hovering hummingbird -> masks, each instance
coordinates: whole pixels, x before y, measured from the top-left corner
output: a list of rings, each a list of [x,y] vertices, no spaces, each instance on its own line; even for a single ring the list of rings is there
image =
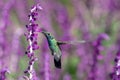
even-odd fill
[[[65,44],[74,44],[74,42],[70,41],[72,42],[60,42],[56,40],[52,34],[46,31],[42,31],[42,32],[45,36],[47,39],[48,44],[52,54],[54,57],[54,63],[56,68],[60,68],[61,70],[61,59],[62,53],[60,47],[60,45]],[[83,43],[86,41],[78,41],[77,42]]]

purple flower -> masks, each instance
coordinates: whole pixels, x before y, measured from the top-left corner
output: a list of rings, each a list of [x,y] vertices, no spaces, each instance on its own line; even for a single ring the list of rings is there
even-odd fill
[[[114,61],[115,63],[114,71],[111,75],[112,80],[120,80],[120,39],[119,38],[117,44],[118,46],[117,45],[118,50],[116,54],[116,57]]]
[[[38,10],[41,10],[42,9],[40,5],[39,7],[38,3],[37,5],[35,5],[31,8],[30,13],[28,16],[29,18],[29,23],[30,24],[26,25],[27,31],[28,31],[25,35],[29,44],[26,52],[25,52],[29,58],[30,60],[29,59],[29,64],[27,70],[23,72],[30,74],[29,75],[28,78],[26,75],[26,78],[30,79],[28,80],[33,80],[34,76],[33,75],[34,70],[33,67],[34,63],[37,59],[34,55],[34,51],[38,49],[39,49],[39,47],[37,41],[38,32],[40,32],[41,31],[39,27],[37,26],[39,25],[34,22],[37,20]]]
[[[4,68],[6,69],[2,69],[0,72],[0,80],[6,80],[6,73],[11,73],[7,70],[9,69]]]
[[[117,53],[117,55],[115,59],[115,62],[114,73],[112,73],[111,78],[112,76],[112,80],[120,80],[120,48]]]
[[[98,75],[97,76],[98,68],[97,66],[99,59],[101,59],[101,55],[100,52],[103,48],[102,43],[103,40],[109,40],[109,38],[107,34],[103,33],[97,36],[99,37],[92,43],[93,49],[93,53],[92,57],[93,61],[91,64],[91,69],[89,75],[88,80],[96,80]]]
[[[0,80],[5,80],[6,79],[6,75],[5,75],[7,71],[8,73],[8,70],[4,67],[8,67],[8,65],[9,65],[7,60],[10,52],[9,52],[11,44],[9,47],[8,42],[9,42],[7,38],[6,32],[8,27],[9,18],[10,10],[11,10],[14,3],[14,0],[11,0],[7,1],[7,2],[2,8],[2,9],[1,13],[2,11],[1,15],[2,15],[0,19]]]

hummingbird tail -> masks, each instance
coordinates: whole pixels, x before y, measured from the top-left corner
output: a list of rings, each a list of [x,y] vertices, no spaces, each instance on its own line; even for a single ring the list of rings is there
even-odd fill
[[[58,60],[57,61],[54,57],[54,61],[55,67],[61,69],[61,58]]]

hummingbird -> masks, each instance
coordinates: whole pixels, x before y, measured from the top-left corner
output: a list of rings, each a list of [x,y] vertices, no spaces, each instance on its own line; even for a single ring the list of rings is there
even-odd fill
[[[55,67],[61,69],[61,58],[62,54],[61,50],[60,45],[65,44],[71,44],[75,43],[71,41],[72,42],[65,42],[57,41],[54,36],[50,33],[46,31],[42,31],[42,32],[46,38],[48,43],[49,49],[50,49],[52,54],[54,57],[54,61]],[[83,43],[86,41],[75,41],[78,42]]]

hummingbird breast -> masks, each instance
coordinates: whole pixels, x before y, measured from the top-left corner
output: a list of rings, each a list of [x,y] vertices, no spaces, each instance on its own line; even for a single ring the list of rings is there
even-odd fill
[[[55,39],[51,39],[49,40],[48,41],[49,47],[53,55],[56,55],[57,57],[61,57],[61,51],[58,45],[56,40]]]

